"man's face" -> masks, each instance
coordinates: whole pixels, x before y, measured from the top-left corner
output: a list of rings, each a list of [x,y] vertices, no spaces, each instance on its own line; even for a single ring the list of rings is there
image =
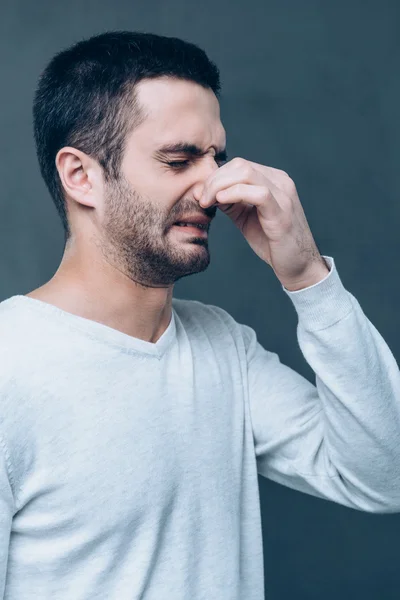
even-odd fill
[[[194,215],[213,218],[216,212],[216,206],[205,209],[199,206],[199,202],[204,182],[226,159],[223,154],[226,142],[225,131],[220,120],[219,102],[213,92],[195,83],[176,79],[159,78],[140,82],[138,89],[140,103],[148,114],[146,120],[128,137],[121,168],[121,179],[106,185],[102,231],[102,252],[131,278],[145,285],[156,286],[168,286],[185,276],[206,270],[210,262],[207,232],[174,225],[176,221]],[[164,146],[183,143],[197,146],[203,154],[196,157],[185,152],[167,152]],[[181,167],[175,163],[186,161]]]

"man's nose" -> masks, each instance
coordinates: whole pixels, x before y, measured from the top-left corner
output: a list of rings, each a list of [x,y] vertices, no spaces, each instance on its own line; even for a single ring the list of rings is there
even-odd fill
[[[193,192],[194,198],[198,201],[200,201],[202,195],[207,181],[212,174],[219,168],[214,159],[215,158],[209,157],[211,158],[207,161],[207,166],[204,166],[199,175],[198,181],[196,183],[193,188]]]

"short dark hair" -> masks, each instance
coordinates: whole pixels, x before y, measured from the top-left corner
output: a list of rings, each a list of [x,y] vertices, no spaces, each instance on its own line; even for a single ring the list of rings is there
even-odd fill
[[[194,44],[175,37],[168,37],[150,33],[130,31],[108,31],[79,42],[55,55],[41,74],[34,96],[33,109],[34,138],[41,173],[62,221],[66,242],[70,235],[64,191],[55,163],[56,154],[63,146],[72,146],[96,159],[103,169],[106,182],[118,179],[127,135],[146,118],[145,112],[138,102],[135,86],[141,80],[166,76],[195,82],[213,91],[218,99],[220,92],[220,76],[218,67],[209,59],[204,51]]]

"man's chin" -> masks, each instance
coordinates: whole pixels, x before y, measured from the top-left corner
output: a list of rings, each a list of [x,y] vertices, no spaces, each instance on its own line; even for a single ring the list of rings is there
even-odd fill
[[[200,273],[206,270],[210,264],[210,256],[207,252],[207,256],[204,259],[195,261],[188,262],[186,265],[181,265],[181,268],[177,268],[175,273],[176,277],[176,281],[184,277]]]

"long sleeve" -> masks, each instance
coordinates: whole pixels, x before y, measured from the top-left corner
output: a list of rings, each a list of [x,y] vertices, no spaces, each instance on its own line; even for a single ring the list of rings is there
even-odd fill
[[[9,475],[10,465],[8,461],[8,455],[3,439],[0,435],[0,598],[4,597],[5,584],[7,568],[9,544],[12,520],[14,508],[14,502],[12,490],[10,484]]]
[[[333,258],[324,256],[331,270],[322,281],[308,288],[294,292],[283,289],[291,299],[298,315],[297,338],[302,353],[315,374],[315,386],[302,376],[281,362],[277,354],[264,349],[257,340],[254,330],[246,325],[241,325],[246,345],[250,411],[259,474],[288,487],[359,510],[378,513],[400,512],[400,377],[397,362],[381,335],[364,314],[357,300],[344,287],[337,272]]]

